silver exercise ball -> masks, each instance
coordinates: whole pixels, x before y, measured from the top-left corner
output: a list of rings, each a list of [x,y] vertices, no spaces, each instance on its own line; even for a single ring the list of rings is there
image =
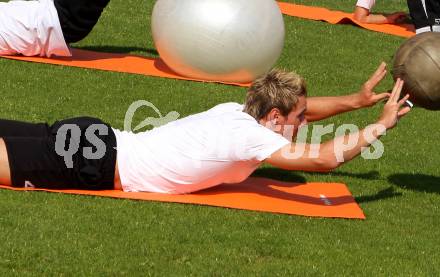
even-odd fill
[[[285,31],[283,18],[276,1],[272,0],[158,0],[154,7],[152,18],[152,32],[155,45],[160,56],[171,69],[184,76],[201,79],[244,83],[249,82],[269,71],[276,62],[281,54],[283,48]]]

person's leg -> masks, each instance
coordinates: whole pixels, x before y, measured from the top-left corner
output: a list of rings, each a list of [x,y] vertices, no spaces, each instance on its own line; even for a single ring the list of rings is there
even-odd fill
[[[429,31],[431,31],[431,26],[428,17],[426,9],[426,5],[425,0],[407,0],[407,2],[411,18],[416,29],[416,32],[419,33]]]
[[[3,139],[5,148],[7,153],[8,161],[7,166],[3,159],[2,167],[3,171],[2,177],[6,176],[7,168],[9,165],[9,185],[16,187],[35,187],[52,189],[61,188],[74,188],[79,183],[77,178],[75,170],[78,166],[78,154],[72,155],[72,167],[67,167],[62,156],[58,155],[55,148],[55,137],[48,136],[43,138],[23,137],[4,137]]]
[[[9,159],[7,150],[5,142],[5,139],[12,137],[17,137],[40,138],[47,137],[49,134],[49,129],[47,124],[43,123],[30,123],[18,121],[10,120],[0,119],[0,184],[9,186],[12,184],[11,179],[11,175]]]
[[[99,119],[88,117],[79,117],[56,122],[50,127],[54,137],[63,126],[74,126],[78,127],[76,133],[76,139],[79,139],[78,155],[76,157],[78,164],[76,168],[76,176],[83,189],[99,190],[106,189],[114,189],[115,172],[116,162],[116,137],[110,126]],[[69,134],[72,138],[73,133]],[[60,137],[66,137],[64,135]]]
[[[0,141],[0,184],[9,185],[16,187],[32,186],[37,188],[58,189],[88,189],[92,190],[113,189],[115,172],[116,156],[116,138],[110,126],[98,119],[84,117],[58,121],[49,127],[49,135],[44,137],[3,137]]]
[[[432,27],[432,31],[440,32],[440,0],[425,0],[426,8],[427,13],[429,22]]]
[[[102,12],[109,2],[111,0],[54,0],[54,3],[57,10],[60,23],[66,43],[71,43],[79,41],[86,37],[92,30],[100,18]]]
[[[49,126],[45,123],[30,123],[18,121],[10,120],[0,119],[0,137],[45,137],[49,135]]]
[[[1,137],[0,139],[0,184],[2,185],[11,186],[11,177],[10,172],[9,161],[5,143],[3,139]]]

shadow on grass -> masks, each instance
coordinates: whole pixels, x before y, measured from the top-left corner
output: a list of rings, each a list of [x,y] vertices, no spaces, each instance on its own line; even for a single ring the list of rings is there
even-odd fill
[[[74,48],[99,52],[116,53],[122,53],[122,54],[134,52],[140,52],[145,53],[150,57],[159,57],[159,56],[158,52],[154,49],[150,49],[139,47],[115,46],[108,45],[104,46],[74,46]]]
[[[405,28],[406,31],[410,31],[415,32],[415,27],[413,23],[410,18],[406,18],[400,23],[395,25],[399,25],[401,27]],[[354,22],[352,19],[348,18],[344,18],[337,23],[339,24],[347,24],[357,26],[359,26],[359,24]],[[365,28],[364,26],[363,28]]]
[[[393,187],[389,187],[389,188],[382,190],[377,193],[373,195],[360,196],[356,197],[355,198],[356,202],[361,203],[371,202],[386,199],[391,198],[398,197],[402,195],[402,193],[396,192],[395,191]]]
[[[302,183],[306,182],[305,177],[298,172],[285,170],[274,168],[261,168],[254,172],[252,176],[259,177],[265,177],[279,180],[283,181],[296,182],[302,182]],[[355,173],[340,171],[323,173],[319,172],[309,172],[316,175],[323,175],[341,177],[349,177],[359,179],[372,180],[376,180],[380,179],[380,175],[378,171],[371,171],[363,173]]]
[[[251,175],[254,177],[259,177],[268,178],[280,181],[290,182],[297,183],[306,183],[307,179],[298,172],[288,171],[280,169],[274,168],[260,168]],[[355,197],[356,203],[364,203],[377,201],[397,197],[399,197],[403,194],[395,191],[394,187],[390,187],[371,195],[368,195]],[[371,171],[364,173],[356,173],[344,172],[338,171],[340,172],[322,173],[314,173],[320,175],[325,175],[338,176],[349,177],[368,180],[373,180],[380,179],[380,175],[378,171]]]
[[[435,193],[440,194],[440,177],[436,176],[421,174],[414,174],[400,173],[398,174],[391,175],[388,177],[388,181],[404,189],[422,192],[431,193]]]
[[[355,173],[340,171],[335,171],[337,172],[321,173],[317,173],[315,174],[322,175],[336,176],[345,177],[350,177],[358,179],[372,180],[376,180],[380,179],[380,175],[378,171],[371,171],[363,173]]]
[[[306,183],[307,181],[305,177],[301,175],[296,172],[290,171],[274,168],[261,168],[257,170],[251,175],[254,177],[259,177],[268,178],[281,181],[299,183]]]

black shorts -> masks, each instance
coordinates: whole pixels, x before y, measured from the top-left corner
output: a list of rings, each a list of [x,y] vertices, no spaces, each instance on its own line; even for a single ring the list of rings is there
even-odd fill
[[[54,4],[57,11],[64,38],[67,44],[79,41],[86,37],[90,33],[100,17],[103,10],[109,2],[109,0],[54,0]]]
[[[12,187],[23,187],[30,186],[38,188],[59,189],[87,189],[92,190],[113,189],[116,158],[116,138],[110,126],[98,119],[86,117],[79,117],[56,122],[50,126],[44,123],[36,124],[5,120],[0,120],[0,135],[5,141],[10,166]]]
[[[425,6],[422,0],[407,0],[407,2],[410,14],[411,17],[416,29],[420,29],[426,27],[430,27],[432,32],[432,26],[440,26],[440,0],[425,0]]]

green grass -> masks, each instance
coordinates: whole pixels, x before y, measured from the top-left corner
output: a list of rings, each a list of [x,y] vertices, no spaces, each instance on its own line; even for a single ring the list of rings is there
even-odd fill
[[[109,199],[42,193],[0,191],[0,228],[3,237],[0,246],[0,275],[160,275],[306,275],[423,275],[434,276],[440,274],[440,222],[439,121],[438,113],[415,109],[381,140],[385,143],[385,155],[378,160],[357,159],[328,174],[312,174],[300,172],[285,172],[267,167],[256,171],[256,175],[292,181],[345,182],[368,217],[366,221],[300,217],[198,206]],[[125,112],[133,101],[143,99],[153,102],[164,113],[175,110],[184,116],[207,109],[218,103],[229,101],[243,102],[246,90],[236,87],[156,78],[124,74],[19,62],[0,59],[1,101],[0,118],[33,121],[49,121],[79,115],[97,116],[121,129]],[[394,52],[404,39],[360,29],[349,25],[332,25],[289,17],[285,17],[287,34],[286,45],[278,66],[297,71],[307,79],[310,96],[341,95],[356,91],[382,60],[390,63]],[[156,57],[150,31],[150,15],[154,1],[113,0],[89,37],[75,46],[104,51],[127,52]],[[363,126],[378,118],[380,106],[339,116],[325,123],[353,123]],[[296,2],[350,11],[355,1],[306,0]],[[378,3],[376,11],[406,10],[405,1],[389,0]],[[388,90],[392,81],[389,75],[378,90]]]

